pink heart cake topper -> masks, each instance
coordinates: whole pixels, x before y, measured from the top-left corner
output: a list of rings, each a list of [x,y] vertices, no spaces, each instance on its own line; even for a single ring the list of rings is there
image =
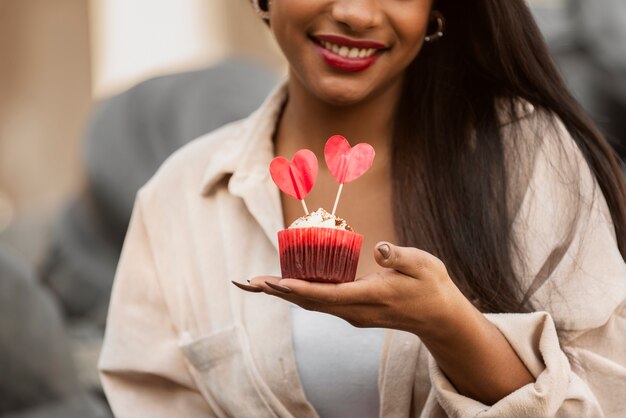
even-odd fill
[[[353,181],[360,177],[372,166],[375,155],[375,152],[372,146],[366,143],[359,143],[352,148],[344,136],[336,135],[328,139],[324,151],[326,163],[333,177],[341,184],[345,184]]]
[[[365,173],[373,164],[375,152],[372,146],[366,143],[360,143],[352,148],[344,136],[334,135],[328,139],[324,151],[326,163],[333,177],[340,183],[331,214],[335,214],[344,184],[354,181]],[[283,157],[275,157],[270,164],[270,173],[274,182],[284,193],[301,201],[305,214],[309,214],[304,198],[308,195],[314,184],[318,174],[318,162],[314,153],[307,149],[297,151],[291,162]]]
[[[270,174],[275,184],[286,194],[299,200],[303,200],[311,190],[317,177],[318,171],[318,162],[314,153],[307,149],[303,149],[296,152],[291,162],[283,157],[275,157],[270,164]]]

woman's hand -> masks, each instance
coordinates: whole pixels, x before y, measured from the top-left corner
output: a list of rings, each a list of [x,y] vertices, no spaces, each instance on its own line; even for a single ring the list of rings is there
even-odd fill
[[[526,384],[533,383],[534,379],[501,332],[478,311],[452,282],[443,263],[431,254],[414,248],[405,248],[386,243],[379,243],[376,248],[374,256],[377,262],[384,270],[360,278],[353,282],[338,284],[320,283],[266,276],[253,278],[248,286],[236,284],[245,290],[263,292],[285,299],[306,309],[327,313],[340,317],[357,327],[379,327],[396,329],[415,333],[427,347],[441,369],[460,393],[487,404],[493,404]]]
[[[460,306],[469,303],[451,280],[443,263],[433,255],[415,248],[400,247],[386,243],[381,243],[376,246],[374,256],[376,261],[384,270],[364,276],[353,282],[338,284],[310,282],[296,279],[283,279],[271,276],[256,277],[250,281],[250,285],[260,288],[263,292],[280,297],[296,304],[305,309],[327,313],[340,317],[356,327],[375,327],[399,329],[423,336],[437,333],[451,325]]]

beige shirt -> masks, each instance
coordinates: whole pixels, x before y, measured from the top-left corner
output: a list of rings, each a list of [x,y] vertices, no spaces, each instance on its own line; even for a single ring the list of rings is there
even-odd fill
[[[105,392],[117,417],[316,417],[299,381],[292,344],[289,304],[279,298],[243,292],[230,284],[260,275],[280,275],[276,232],[284,228],[279,193],[269,176],[268,164],[274,156],[271,138],[281,105],[286,98],[286,87],[281,85],[254,115],[195,140],[174,154],[139,192],[114,284],[103,351],[99,365]],[[533,304],[544,313],[485,315],[499,328],[536,379],[490,407],[457,393],[415,335],[395,330],[386,330],[379,375],[381,417],[590,417],[626,415],[626,321],[625,316],[626,266],[617,248],[615,233],[605,200],[567,132],[559,125],[556,131],[543,129],[542,148],[533,159],[534,167],[513,226],[526,263],[520,279]],[[531,108],[519,122],[531,137],[535,112]],[[580,217],[570,220],[572,195],[580,202]],[[556,134],[566,137],[562,150],[554,147]]]

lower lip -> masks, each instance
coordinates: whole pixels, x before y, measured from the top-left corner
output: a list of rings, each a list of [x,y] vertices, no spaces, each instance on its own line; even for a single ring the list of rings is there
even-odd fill
[[[363,71],[369,68],[377,61],[381,54],[378,51],[369,57],[359,58],[347,58],[333,52],[313,42],[313,44],[326,63],[335,69],[346,72],[356,72]]]

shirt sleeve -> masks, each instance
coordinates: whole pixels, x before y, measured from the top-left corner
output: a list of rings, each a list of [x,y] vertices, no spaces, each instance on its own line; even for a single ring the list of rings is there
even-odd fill
[[[493,405],[487,405],[459,394],[432,358],[430,358],[430,372],[434,391],[440,405],[450,417],[468,417],[613,417],[626,415],[624,396],[626,392],[626,349],[624,342],[626,335],[626,266],[617,245],[616,234],[606,202],[600,188],[580,152],[563,126],[557,122],[554,138],[547,138],[536,157],[531,178],[514,225],[523,262],[518,266],[526,298],[537,312],[525,314],[486,314],[487,318],[501,331],[536,380],[512,393]]]
[[[159,282],[144,220],[140,193],[137,199],[124,245],[114,283],[103,347],[99,363],[100,376],[108,400],[116,417],[212,417],[216,415],[196,387],[178,345],[178,337],[169,315]]]

